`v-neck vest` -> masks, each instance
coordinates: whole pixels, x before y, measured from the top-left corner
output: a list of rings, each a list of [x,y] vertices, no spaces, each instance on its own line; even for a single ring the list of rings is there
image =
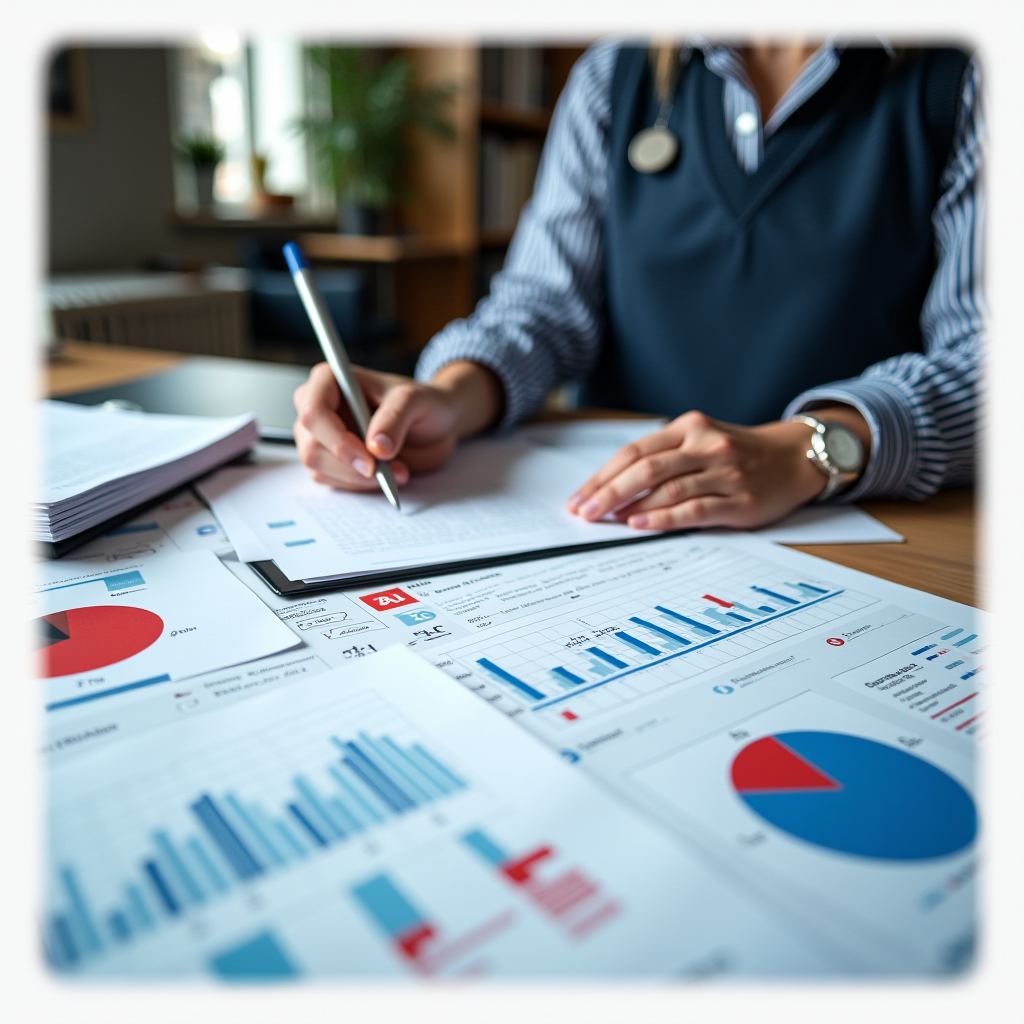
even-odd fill
[[[848,48],[831,78],[783,123],[767,143],[759,170],[748,176],[737,165],[723,126],[722,79],[707,69],[697,50],[680,74],[669,126],[681,142],[674,165],[658,174],[641,174],[628,165],[627,148],[636,132],[653,124],[658,112],[645,48],[623,47],[613,76],[608,198],[604,222],[607,328],[599,366],[583,391],[586,403],[674,416],[693,408],[729,422],[752,424],[778,419],[788,402],[809,387],[856,376],[876,361],[923,348],[919,316],[936,264],[931,215],[939,195],[939,178],[949,153],[965,56],[957,51],[920,51],[892,65],[883,50]]]

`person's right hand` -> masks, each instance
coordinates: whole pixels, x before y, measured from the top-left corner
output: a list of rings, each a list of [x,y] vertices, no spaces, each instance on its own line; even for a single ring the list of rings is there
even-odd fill
[[[316,481],[341,489],[373,491],[379,487],[373,476],[377,459],[389,461],[397,485],[406,484],[411,473],[427,472],[439,468],[450,457],[459,439],[490,425],[501,411],[502,387],[492,372],[477,363],[459,362],[446,365],[428,386],[405,377],[352,367],[372,413],[365,444],[360,438],[329,366],[324,362],[313,367],[308,380],[297,388],[293,396],[298,415],[293,431],[301,460]]]

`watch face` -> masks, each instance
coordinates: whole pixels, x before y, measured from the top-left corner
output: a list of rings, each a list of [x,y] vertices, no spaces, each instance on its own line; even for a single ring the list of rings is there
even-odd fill
[[[863,458],[862,447],[857,437],[850,431],[844,427],[836,425],[829,425],[824,439],[829,458],[838,469],[843,472],[851,472],[860,470]]]

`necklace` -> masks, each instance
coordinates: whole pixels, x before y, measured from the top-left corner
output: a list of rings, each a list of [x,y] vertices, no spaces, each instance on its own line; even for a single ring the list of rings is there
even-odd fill
[[[680,149],[679,139],[667,126],[673,110],[673,99],[681,56],[676,53],[670,63],[670,71],[668,75],[655,74],[655,89],[661,104],[658,116],[653,126],[639,131],[630,142],[627,152],[628,162],[639,173],[656,174],[670,166],[676,158]]]

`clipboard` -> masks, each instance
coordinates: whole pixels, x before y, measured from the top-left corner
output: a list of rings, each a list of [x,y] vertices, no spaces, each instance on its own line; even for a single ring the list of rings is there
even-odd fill
[[[429,576],[440,576],[598,550],[639,544],[679,534],[660,532],[635,537],[535,550],[499,556],[493,556],[387,570],[346,579],[316,581],[311,583],[289,580],[272,559],[245,563],[276,594],[283,597],[297,597],[321,592],[351,590],[380,585],[389,585]]]

